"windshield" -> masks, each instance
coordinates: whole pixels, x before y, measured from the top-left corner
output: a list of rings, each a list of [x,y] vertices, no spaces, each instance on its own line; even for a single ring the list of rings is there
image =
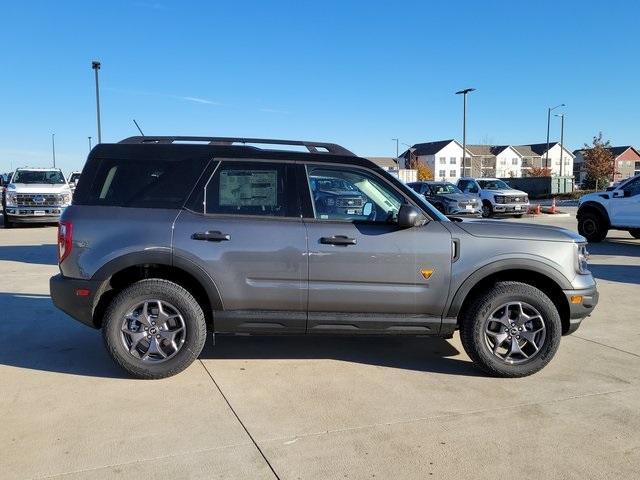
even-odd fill
[[[478,180],[478,183],[482,189],[495,190],[507,190],[511,188],[507,185],[504,181],[498,180]]]
[[[431,185],[431,191],[435,194],[459,194],[463,192],[460,189],[454,185],[450,183],[446,183],[442,184],[437,184]]]
[[[54,170],[50,171],[19,170],[15,173],[11,183],[34,184],[64,184],[66,183],[61,171]]]
[[[314,190],[336,190],[355,191],[359,190],[351,183],[342,179],[335,178],[317,177],[310,177],[311,183]]]

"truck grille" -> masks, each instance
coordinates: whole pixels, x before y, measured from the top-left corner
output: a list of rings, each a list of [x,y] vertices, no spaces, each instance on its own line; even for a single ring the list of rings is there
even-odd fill
[[[59,205],[63,203],[62,195],[56,194],[39,194],[17,194],[16,197],[17,203],[19,206],[36,207],[42,207],[55,206]]]
[[[363,203],[363,202],[362,198],[346,198],[342,197],[344,198],[337,198],[336,201],[336,206],[345,208],[349,207],[350,208],[352,207],[357,208],[362,207]]]
[[[505,203],[526,203],[527,198],[523,196],[505,196]]]

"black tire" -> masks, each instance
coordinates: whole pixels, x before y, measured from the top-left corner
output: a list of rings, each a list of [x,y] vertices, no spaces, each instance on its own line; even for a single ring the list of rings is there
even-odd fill
[[[604,218],[600,214],[592,212],[588,212],[579,216],[578,221],[578,232],[588,240],[589,242],[594,243],[600,242],[606,238],[608,231],[608,227]]]
[[[640,239],[640,229],[632,229],[628,231],[634,238],[639,239]]]
[[[8,229],[13,228],[14,224],[8,220],[8,216],[3,212],[3,225],[5,229]]]
[[[491,203],[490,202],[485,200],[482,205],[482,217],[485,218],[490,218],[494,216],[493,208]]]
[[[463,347],[476,366],[489,375],[499,377],[522,377],[530,375],[542,369],[554,356],[559,346],[562,333],[561,320],[557,309],[553,302],[540,290],[530,285],[518,282],[498,282],[493,287],[482,292],[467,306],[461,316],[460,323],[460,333]],[[523,302],[534,308],[540,313],[546,329],[544,342],[538,351],[522,363],[511,364],[494,354],[487,342],[485,334],[490,315],[504,304],[510,302]]]
[[[523,218],[523,214],[517,214],[519,215],[514,215],[514,218]]]
[[[197,359],[203,348],[206,338],[206,324],[204,314],[201,307],[190,293],[182,287],[170,281],[159,279],[147,279],[136,282],[118,293],[109,305],[104,315],[102,331],[105,345],[113,360],[133,376],[142,379],[158,379],[172,376],[182,371]],[[163,361],[156,363],[146,363],[141,359],[131,354],[124,344],[121,332],[122,324],[125,314],[141,302],[152,299],[167,302],[177,308],[182,315],[185,326],[184,342],[175,355]]]

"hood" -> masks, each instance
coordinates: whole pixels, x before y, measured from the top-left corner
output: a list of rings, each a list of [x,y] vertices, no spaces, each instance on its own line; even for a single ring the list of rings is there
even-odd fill
[[[586,242],[585,238],[578,234],[566,229],[558,227],[543,225],[526,224],[507,222],[492,220],[472,220],[456,223],[459,227],[474,236],[479,237],[506,238],[525,240],[536,240],[562,242]]]
[[[25,194],[34,193],[66,193],[70,192],[69,184],[31,184],[13,183],[8,185],[7,191],[14,191],[17,193],[27,193]]]
[[[609,192],[605,191],[600,191],[602,192],[596,192],[587,194],[582,196],[579,200],[579,204],[583,204],[581,203],[592,200],[610,199],[612,197],[612,193],[610,190]]]
[[[517,196],[526,196],[527,194],[526,192],[518,190],[512,189],[498,190],[484,189],[487,191],[498,195]]]
[[[457,193],[454,193],[450,194],[437,194],[434,196],[457,201],[479,201],[478,196],[474,194]]]

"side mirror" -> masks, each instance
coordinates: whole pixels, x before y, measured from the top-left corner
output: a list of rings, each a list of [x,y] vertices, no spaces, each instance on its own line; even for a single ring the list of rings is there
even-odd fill
[[[623,190],[614,190],[612,194],[612,197],[615,198],[624,198],[625,196],[625,191]]]
[[[365,216],[369,216],[372,214],[373,208],[373,204],[370,202],[366,202],[363,208],[363,215]]]
[[[400,208],[398,215],[398,226],[404,229],[413,227],[417,225],[418,221],[422,216],[421,212],[413,206],[408,204],[403,204]]]

